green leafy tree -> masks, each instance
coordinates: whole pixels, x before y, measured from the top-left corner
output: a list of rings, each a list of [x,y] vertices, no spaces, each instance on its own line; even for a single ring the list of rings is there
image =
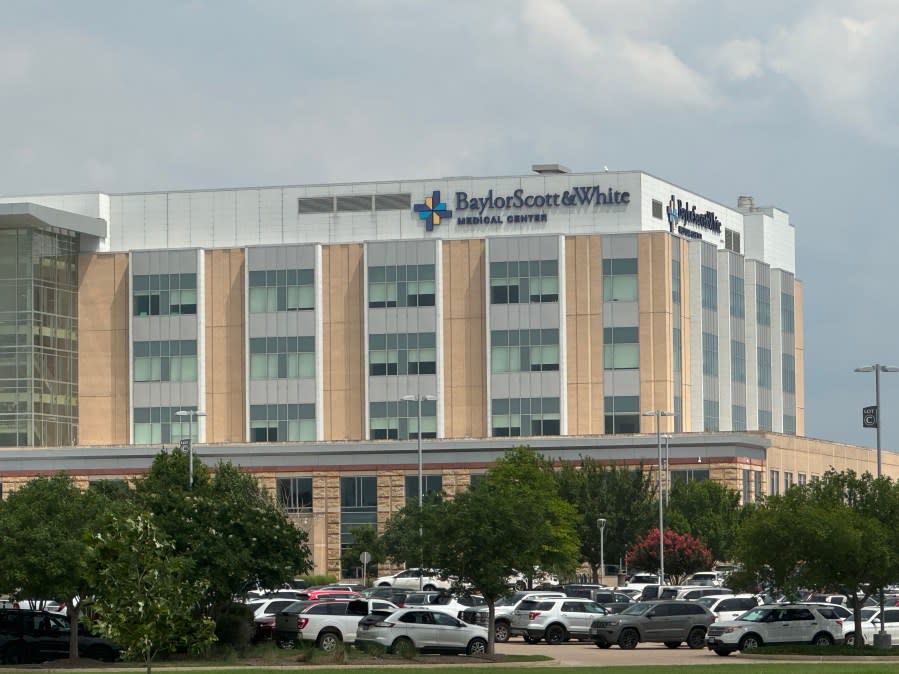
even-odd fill
[[[375,577],[378,573],[378,565],[385,560],[384,546],[382,537],[378,535],[377,529],[373,526],[354,527],[351,531],[353,538],[352,544],[344,550],[341,557],[343,570],[357,569],[361,572],[364,566],[360,560],[362,552],[368,552],[371,558],[365,570],[368,579]]]
[[[113,505],[100,491],[90,490],[83,492],[64,473],[53,477],[33,479],[11,494],[0,508],[0,589],[21,599],[40,600],[53,599],[64,602],[71,626],[77,625],[80,617],[80,598],[89,595],[92,590],[86,571],[87,547],[84,536],[96,530],[103,513]],[[77,629],[72,629],[68,651],[71,658],[78,657]]]
[[[201,651],[215,640],[215,624],[211,619],[197,615],[198,602],[203,598],[206,588],[204,582],[190,579],[183,559],[177,556],[173,546],[157,532],[149,515],[138,515],[131,517],[113,517],[106,529],[90,538],[90,554],[88,574],[97,593],[91,606],[95,628],[124,647],[125,658],[141,661],[149,674],[154,660],[159,653],[185,649],[195,652]]]
[[[682,482],[675,485],[671,491],[665,514],[666,526],[683,533],[688,533],[704,542],[711,552],[713,560],[722,561],[731,559],[737,530],[741,519],[741,497],[739,493],[719,483],[709,480]]]
[[[193,487],[188,484],[187,456],[178,448],[170,453],[162,452],[156,458],[149,474],[135,483],[135,501],[141,510],[152,514],[155,526],[173,545],[178,556],[183,558],[191,577],[209,580],[203,603],[213,615],[230,603],[232,597],[242,592],[248,582],[257,582],[265,587],[276,587],[297,575],[308,572],[311,566],[306,533],[294,526],[252,475],[242,472],[230,463],[219,463],[212,477],[202,463],[195,459]]]
[[[688,534],[680,534],[666,527],[664,541],[665,563],[665,576],[674,584],[682,583],[688,575],[710,567],[712,560],[710,551],[700,540]],[[659,528],[653,528],[645,537],[640,539],[627,553],[628,564],[633,567],[647,570],[660,568]]]
[[[635,469],[613,465],[605,466],[588,457],[583,457],[579,464],[564,464],[558,474],[560,495],[577,509],[577,532],[580,542],[580,558],[590,566],[594,583],[599,581],[599,569],[603,559],[607,563],[621,560],[640,535],[651,526],[657,509],[655,498],[655,481],[639,467]],[[600,517],[606,519],[605,531],[601,533],[597,521]]]

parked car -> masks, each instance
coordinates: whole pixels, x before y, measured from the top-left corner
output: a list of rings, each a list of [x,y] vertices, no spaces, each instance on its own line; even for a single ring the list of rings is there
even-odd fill
[[[0,609],[0,661],[4,664],[21,664],[69,657],[69,644],[71,633],[70,623],[66,617],[57,613],[25,609]],[[118,645],[107,639],[91,635],[79,629],[78,644],[79,656],[92,659],[113,662],[119,658],[121,649]]]
[[[345,590],[340,590],[319,589],[315,590],[308,590],[297,593],[297,600],[302,601],[337,600],[347,601],[360,598],[361,595],[357,592]]]
[[[573,597],[579,597],[591,599],[591,593],[596,590],[610,590],[610,587],[600,584],[592,584],[581,583],[577,584],[566,584],[559,587],[564,592],[566,596]]]
[[[617,613],[628,607],[636,601],[631,595],[613,590],[608,588],[603,590],[592,590],[590,598],[594,601],[605,608],[608,612]]]
[[[462,619],[461,613],[465,610],[471,608],[486,607],[486,601],[480,595],[453,595],[446,592],[410,592],[405,598],[403,607],[431,606],[440,608],[446,612]]]
[[[413,591],[400,588],[396,588],[391,586],[376,586],[368,588],[359,593],[362,598],[379,599],[383,599],[391,602],[403,608],[406,597]]]
[[[718,586],[684,586],[677,591],[674,598],[685,600],[696,600],[702,597],[706,596],[728,594],[733,594],[731,590]]]
[[[559,588],[560,584],[557,576],[535,567],[529,578],[526,573],[517,571],[507,579],[506,583],[509,587],[519,591],[536,590],[547,590]]]
[[[866,607],[861,610],[862,626],[862,642],[868,644],[873,643],[874,635],[881,631],[880,616],[880,607]],[[884,631],[891,635],[892,643],[899,643],[899,608],[885,608],[884,612],[885,616]],[[854,645],[857,639],[855,627],[854,618],[850,617],[843,621],[843,632],[844,640],[847,645]]]
[[[404,608],[397,611],[373,624],[360,623],[356,636],[355,645],[363,650],[373,646],[382,647],[390,652],[437,652],[464,653],[470,655],[484,655],[487,649],[487,630],[480,626],[466,623],[440,610],[428,608]]]
[[[706,642],[709,649],[722,656],[726,656],[737,650],[746,651],[768,643],[810,643],[820,646],[843,642],[843,621],[825,616],[818,607],[810,604],[774,604],[759,606],[746,612],[736,620],[717,622],[709,628]]]
[[[519,591],[498,600],[494,606],[494,639],[496,643],[506,643],[509,639],[512,613],[522,600],[547,597],[554,598],[564,598],[564,593],[552,591]],[[485,627],[488,627],[489,610],[486,606],[464,609],[459,616],[463,621]]]
[[[680,600],[659,600],[647,602],[638,602],[618,613],[604,618],[598,618],[591,624],[590,635],[597,647],[604,649],[616,644],[623,649],[633,649],[641,642],[659,642],[670,648],[678,648],[684,641],[692,649],[702,648],[705,644],[706,633],[715,618],[707,608],[699,603]]]
[[[642,591],[647,585],[656,585],[660,584],[660,579],[658,575],[652,574],[644,574],[638,573],[631,576],[626,582],[626,587],[629,589],[638,590]]]
[[[547,644],[558,645],[571,638],[582,640],[591,639],[590,628],[595,618],[606,615],[608,611],[592,600],[572,597],[553,598],[540,597],[523,601],[512,611],[510,635],[522,635],[528,643],[536,643],[545,637]]]
[[[452,584],[450,580],[442,578],[438,570],[428,569],[411,568],[392,575],[377,577],[373,584],[377,586],[389,586],[411,590],[431,591],[451,588]]]
[[[716,595],[709,595],[695,600],[696,602],[705,606],[713,613],[718,621],[727,621],[734,620],[747,611],[757,607],[760,603],[760,599],[757,595],[749,594],[740,594],[736,595],[728,594],[720,594]]]
[[[706,571],[702,572],[697,572],[691,575],[684,584],[687,585],[712,586],[722,586],[725,580],[725,574],[718,571]]]
[[[326,652],[332,652],[343,642],[351,644],[355,641],[360,620],[374,611],[381,611],[388,614],[399,609],[395,604],[381,599],[358,599],[350,601],[333,601],[299,602],[276,615],[275,640],[281,648],[292,647],[298,638],[314,644]]]
[[[828,613],[832,612],[836,617],[845,621],[854,619],[852,610],[844,606],[838,604],[826,603],[804,602],[800,602],[800,603],[818,607],[819,609],[827,609]],[[771,602],[762,602],[766,604]],[[787,603],[785,602],[777,602],[780,603]]]
[[[681,590],[681,586],[673,585],[667,585],[649,584],[644,586],[643,590],[640,596],[640,601],[650,601],[660,599],[675,599],[679,590]]]
[[[273,616],[290,605],[296,603],[297,599],[293,598],[275,598],[258,601],[252,601],[247,604],[253,609],[254,615],[254,619],[259,618],[265,615],[269,615]]]

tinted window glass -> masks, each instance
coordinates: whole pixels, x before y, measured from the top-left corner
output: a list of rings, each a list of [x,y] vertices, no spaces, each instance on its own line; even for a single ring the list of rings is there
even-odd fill
[[[677,606],[670,604],[660,604],[655,606],[653,610],[653,615],[660,617],[666,616],[675,615],[674,610]]]

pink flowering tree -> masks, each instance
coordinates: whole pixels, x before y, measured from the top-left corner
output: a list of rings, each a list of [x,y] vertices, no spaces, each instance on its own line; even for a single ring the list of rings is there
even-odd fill
[[[666,527],[664,540],[665,560],[665,571],[667,579],[674,584],[681,584],[691,573],[712,568],[712,555],[708,548],[698,539],[688,534],[680,534]],[[638,539],[636,544],[629,549],[626,557],[629,568],[655,572],[660,566],[659,528],[653,528],[643,537]]]

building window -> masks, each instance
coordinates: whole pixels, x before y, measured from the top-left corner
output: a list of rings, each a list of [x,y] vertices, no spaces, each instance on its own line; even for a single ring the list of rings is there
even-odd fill
[[[377,529],[377,478],[373,476],[340,477],[340,496],[341,500],[340,521],[340,542],[341,550],[351,547],[354,542],[353,530],[368,527]],[[342,575],[346,577],[356,571],[349,569],[342,569]]]
[[[799,472],[797,476],[797,482],[799,486],[803,486],[806,485],[807,481],[807,477],[805,473],[804,473]]]
[[[491,304],[541,303],[558,302],[559,291],[558,260],[490,262]]]
[[[784,471],[784,489],[786,490],[790,489],[793,485],[793,473]]]
[[[313,506],[312,477],[291,477],[289,478],[277,478],[276,483],[276,488],[278,503],[283,509],[290,513],[312,512]]]
[[[425,265],[372,266],[368,268],[368,306],[372,308],[395,307],[417,307],[434,306],[436,294],[435,264],[423,264]]]
[[[704,265],[701,266],[701,296],[702,308],[717,311],[717,273],[715,268]]]
[[[680,304],[681,300],[681,275],[680,260],[672,260],[672,300],[674,304]]]
[[[796,433],[796,419],[795,415],[784,414],[783,419],[783,430],[784,434],[795,435]]]
[[[399,375],[423,375],[436,373],[436,334],[432,332],[424,333],[376,334],[369,335],[369,358],[370,376]]]
[[[399,400],[386,402],[371,402],[369,406],[370,427],[370,439],[375,440],[405,440],[419,437],[418,420],[418,400]],[[437,401],[431,400],[421,400],[421,438],[437,438]]]
[[[765,431],[769,431],[773,430],[772,413],[770,410],[762,410],[760,409],[758,414],[759,424],[759,430]]]
[[[638,396],[608,396],[604,397],[605,434],[635,434],[640,432],[640,413]]]
[[[743,278],[734,275],[730,275],[730,316],[737,318],[745,318],[744,282]]]
[[[703,354],[703,374],[707,376],[718,376],[719,371],[718,364],[718,337],[714,334],[702,332]]]
[[[732,405],[732,431],[744,431],[747,429],[746,420],[746,407],[742,405]]]
[[[635,327],[620,327],[610,328],[606,327],[604,331],[604,369],[639,369],[639,329]]]
[[[602,263],[603,269],[603,298],[604,302],[617,301],[637,301],[638,293],[637,258],[617,258],[615,259],[603,259]]]
[[[762,471],[754,471],[753,475],[754,481],[754,485],[755,501],[761,501],[763,497],[762,482]]]
[[[442,480],[442,475],[422,475],[422,494],[425,498],[430,494],[438,494],[443,491]],[[405,496],[407,504],[418,502],[418,492],[419,486],[417,474],[405,476]]]
[[[783,354],[782,359],[782,385],[784,393],[795,393],[795,359],[793,355],[789,354]]]
[[[746,382],[745,343],[737,340],[731,340],[731,373],[733,382]]]
[[[709,479],[710,472],[706,469],[680,469],[670,471],[671,477],[671,484],[672,488],[678,484],[703,481]]]
[[[770,389],[772,381],[771,360],[771,352],[769,348],[763,347],[757,347],[758,369],[758,384],[760,388]]]
[[[189,416],[176,416],[177,411],[196,411],[196,407],[143,407],[133,409],[134,429],[134,445],[145,445],[169,443],[176,443],[190,435],[192,442],[198,442],[199,423],[192,423]]]
[[[795,329],[794,306],[794,296],[790,293],[781,293],[781,309],[782,331],[786,334],[793,334]]]
[[[682,397],[676,394],[674,397],[674,432],[679,433],[683,432],[683,417],[682,410],[683,406],[682,401]]]
[[[249,313],[267,313],[281,311],[308,311],[314,309],[314,269],[283,269],[281,270],[251,271],[249,275]]]
[[[674,327],[672,335],[672,364],[674,372],[682,372],[682,333],[680,327]]]
[[[766,286],[760,284],[756,286],[757,306],[757,324],[770,326],[771,322],[770,309],[770,289]]]
[[[266,337],[250,339],[250,378],[254,380],[299,379],[311,379],[315,377],[315,337],[307,336],[305,337]]]
[[[503,437],[527,435],[534,436],[560,435],[560,398],[496,398],[491,401],[491,432],[494,437]]]
[[[751,503],[751,479],[750,470],[746,469],[742,469],[742,496],[743,504]]]
[[[652,217],[661,220],[663,219],[663,202],[653,199],[652,202]]]
[[[725,228],[725,249],[729,250],[736,253],[740,253],[741,249],[741,234],[737,231]]]
[[[133,306],[134,316],[181,315],[195,315],[197,304],[197,275],[192,272],[182,274],[169,274],[135,275],[132,280],[133,286]]]
[[[719,431],[719,402],[711,400],[703,400],[704,418],[704,430],[712,432]]]
[[[772,469],[770,470],[769,485],[769,495],[777,495],[780,493],[779,476],[779,471]]]
[[[133,343],[134,363],[134,382],[197,382],[197,340],[174,340],[172,341],[139,341]]]
[[[533,329],[531,330],[491,330],[491,372],[496,373],[535,371],[559,371],[559,329]]]
[[[820,476],[816,474],[812,474],[811,477],[811,481],[813,482],[817,482],[820,480]]]
[[[316,439],[315,412],[315,404],[274,404],[270,405],[250,405],[250,442],[272,442],[311,441]]]

